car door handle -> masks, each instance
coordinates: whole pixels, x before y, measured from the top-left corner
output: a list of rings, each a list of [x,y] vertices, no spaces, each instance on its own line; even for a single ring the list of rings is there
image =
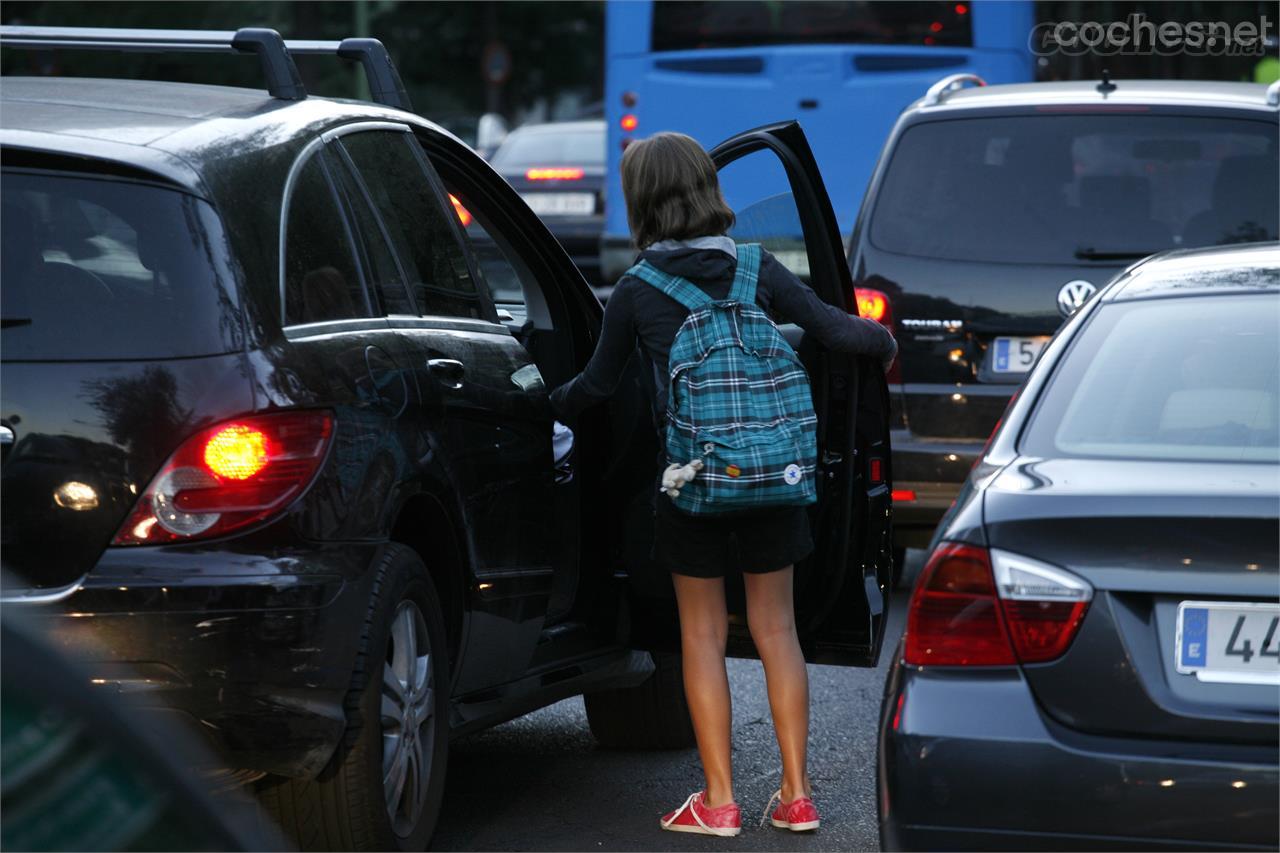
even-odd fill
[[[427,367],[434,375],[438,376],[446,386],[456,390],[462,388],[465,369],[464,363],[455,359],[441,358],[427,359]]]

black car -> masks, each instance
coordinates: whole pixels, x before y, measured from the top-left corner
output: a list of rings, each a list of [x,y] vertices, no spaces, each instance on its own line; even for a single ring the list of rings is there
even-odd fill
[[[1278,239],[1280,128],[1277,118],[1280,85],[1182,81],[1094,81],[987,86],[971,74],[945,78],[903,112],[886,143],[851,236],[850,261],[857,287],[883,293],[901,347],[892,382],[897,547],[924,547],[1010,399],[1056,328],[1100,286],[1131,263],[1156,251]]]
[[[601,278],[599,254],[604,218],[603,199],[606,134],[604,120],[583,120],[524,125],[511,132],[490,158],[491,165],[520,193],[523,200],[539,215],[590,283],[599,289],[605,285]]]
[[[912,594],[905,635],[886,683],[878,750],[879,816],[883,849],[1276,849],[1278,845],[1280,668],[1280,244],[1166,253],[1130,268],[1084,307],[1048,345],[941,526],[933,550]]]
[[[269,91],[129,80],[6,77],[0,96],[4,278],[0,432],[4,568],[22,579],[3,595],[42,614],[56,640],[107,690],[137,691],[200,731],[234,779],[253,780],[278,821],[305,847],[423,849],[438,817],[449,739],[583,692],[592,729],[603,743],[622,746],[690,746],[693,740],[681,689],[676,611],[669,577],[649,562],[656,449],[651,378],[635,367],[612,400],[574,423],[576,446],[556,463],[546,391],[583,368],[599,334],[602,306],[561,247],[515,191],[461,141],[412,113],[383,47],[374,40],[288,44],[268,30],[232,34],[3,28],[4,46],[253,51],[263,59]],[[797,619],[805,655],[812,661],[872,667],[880,649],[889,574],[888,392],[879,365],[800,341],[819,411],[820,501],[812,510],[818,550],[797,569]],[[851,308],[853,291],[833,215],[806,140],[794,123],[743,132],[713,151],[722,166],[749,155],[786,162],[805,227],[813,287],[829,302]],[[293,52],[331,53],[364,62],[380,104],[307,97],[293,66]],[[738,591],[729,653],[754,655]],[[497,266],[516,289],[498,308],[485,275]],[[484,267],[468,232],[483,231]]]

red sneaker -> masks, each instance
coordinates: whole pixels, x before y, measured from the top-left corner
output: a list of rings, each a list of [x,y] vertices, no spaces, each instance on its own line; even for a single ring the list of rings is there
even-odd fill
[[[699,791],[689,796],[681,807],[661,818],[660,827],[665,830],[727,837],[738,836],[741,831],[741,814],[739,806],[734,802],[715,808],[709,808],[702,803],[706,792]]]
[[[780,790],[774,794],[765,810],[767,816],[775,800],[780,804],[772,813],[771,820],[773,826],[797,832],[816,830],[820,824],[819,814],[810,797],[799,797],[789,803],[782,802]]]

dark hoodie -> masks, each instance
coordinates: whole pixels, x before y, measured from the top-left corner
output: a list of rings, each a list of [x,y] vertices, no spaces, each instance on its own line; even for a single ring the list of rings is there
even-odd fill
[[[650,284],[630,275],[622,276],[606,304],[601,338],[584,372],[551,393],[551,402],[561,420],[572,420],[586,407],[611,397],[638,342],[657,383],[656,406],[665,408],[668,392],[668,355],[677,332],[689,313],[688,309]],[[892,335],[878,322],[850,315],[826,302],[766,251],[762,252],[755,302],[778,321],[797,324],[830,350],[873,355],[888,365],[898,349]],[[728,298],[736,266],[735,257],[717,249],[683,247],[669,251],[647,250],[639,256],[664,272],[686,278],[714,299]]]

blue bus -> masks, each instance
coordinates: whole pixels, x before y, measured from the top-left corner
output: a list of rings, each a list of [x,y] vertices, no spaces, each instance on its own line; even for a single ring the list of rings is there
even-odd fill
[[[666,129],[690,134],[708,148],[739,131],[783,119],[799,119],[813,148],[843,234],[848,235],[878,155],[898,113],[941,77],[968,71],[992,83],[1026,82],[1035,78],[1028,40],[1033,24],[1033,2],[1018,0],[950,0],[946,2],[846,2],[839,0],[765,0],[693,2],[682,0],[611,0],[606,4],[606,64],[605,109],[608,129],[604,232],[601,257],[604,283],[612,283],[633,261],[619,177],[619,160],[627,142]],[[733,177],[758,198],[759,184],[781,176],[754,176],[741,171]],[[728,182],[723,186],[731,207],[738,188]]]

